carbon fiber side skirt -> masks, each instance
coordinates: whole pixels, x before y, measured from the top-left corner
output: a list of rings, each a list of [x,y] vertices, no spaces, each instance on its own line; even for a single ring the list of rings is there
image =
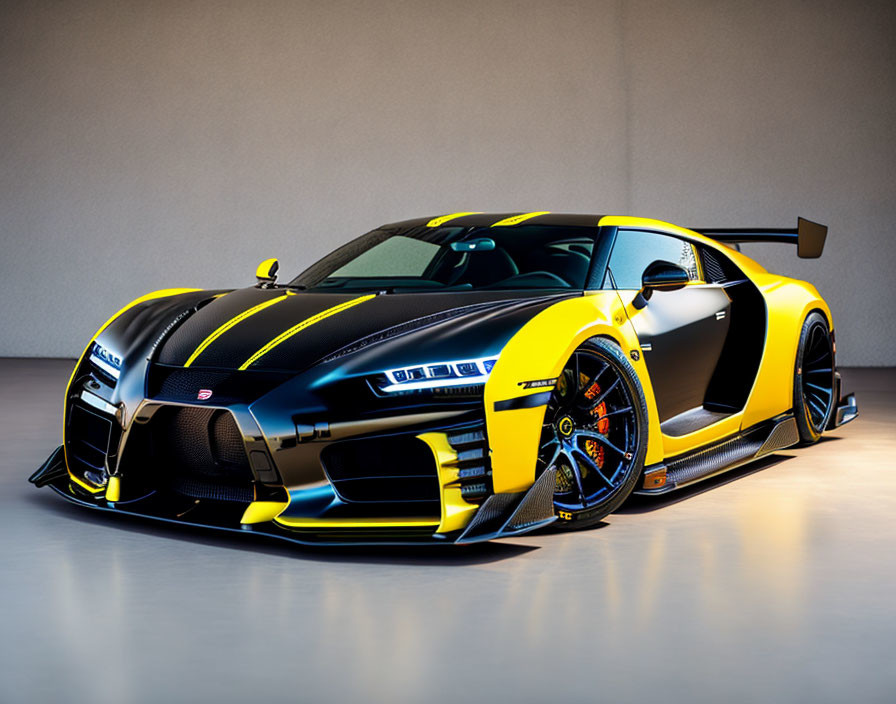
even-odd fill
[[[723,441],[668,460],[663,464],[645,468],[643,484],[634,493],[644,495],[662,494],[724,472],[781,449],[795,445],[799,442],[799,434],[795,418],[790,413],[733,436]],[[661,476],[665,478],[664,483],[653,488],[648,488],[659,483],[652,479]]]

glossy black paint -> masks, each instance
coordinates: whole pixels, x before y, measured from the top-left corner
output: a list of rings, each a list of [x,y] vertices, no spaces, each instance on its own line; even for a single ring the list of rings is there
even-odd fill
[[[490,330],[484,337],[504,337],[508,321],[510,327],[524,322],[542,306],[573,294],[569,292],[546,293],[534,297],[532,291],[457,291],[404,294],[382,294],[314,324],[273,349],[250,367],[254,369],[300,372],[343,348],[384,330],[442,314],[452,321],[451,327],[467,335],[457,344],[445,345],[445,331],[449,326],[436,324],[426,328],[435,337],[437,349],[420,351],[424,361],[451,360],[455,354],[468,357],[476,357],[477,339],[483,337],[482,325],[487,324]],[[205,338],[240,312],[275,298],[286,297],[234,326],[206,348],[191,366],[213,368],[236,369],[273,338],[295,325],[339,304],[354,300],[365,294],[298,292],[290,296],[282,289],[249,288],[233,292],[214,301],[197,312],[166,341],[159,356],[159,363],[181,367]],[[496,313],[505,308],[519,311],[528,307],[530,312],[519,316],[501,316]],[[419,363],[421,359],[409,359],[410,364]],[[458,336],[452,332],[448,337],[457,340]],[[402,361],[385,367],[400,366]],[[486,347],[495,347],[491,340]]]

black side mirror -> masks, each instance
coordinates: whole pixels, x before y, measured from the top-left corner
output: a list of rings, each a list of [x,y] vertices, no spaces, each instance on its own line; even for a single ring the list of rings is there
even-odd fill
[[[688,283],[690,279],[687,271],[682,266],[661,260],[657,260],[648,265],[642,275],[642,287],[632,304],[638,309],[645,307],[654,290],[678,290]]]

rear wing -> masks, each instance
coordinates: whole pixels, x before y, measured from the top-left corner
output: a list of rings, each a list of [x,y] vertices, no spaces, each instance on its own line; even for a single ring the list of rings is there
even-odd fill
[[[696,232],[722,243],[729,244],[740,244],[772,242],[793,244],[797,246],[797,253],[800,258],[819,258],[822,254],[828,230],[827,226],[799,217],[797,227],[792,229],[760,229],[756,228],[740,229],[717,229],[691,228]]]

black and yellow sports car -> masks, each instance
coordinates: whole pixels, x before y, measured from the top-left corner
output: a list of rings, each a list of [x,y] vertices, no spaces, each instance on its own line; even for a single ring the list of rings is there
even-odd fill
[[[145,295],[117,312],[91,340],[72,374],[65,395],[63,443],[30,479],[85,507],[182,523],[250,531],[304,543],[467,543],[520,534],[551,524],[570,528],[590,526],[617,508],[633,492],[661,494],[789,446],[816,442],[824,431],[857,417],[855,398],[841,399],[831,312],[813,285],[773,274],[737,250],[739,242],[795,243],[800,257],[820,257],[827,228],[802,219],[788,230],[691,230],[643,218],[533,212],[520,214],[458,213],[385,225],[335,250],[287,284],[276,283],[277,260],[263,261],[254,287],[226,291],[168,289]]]

